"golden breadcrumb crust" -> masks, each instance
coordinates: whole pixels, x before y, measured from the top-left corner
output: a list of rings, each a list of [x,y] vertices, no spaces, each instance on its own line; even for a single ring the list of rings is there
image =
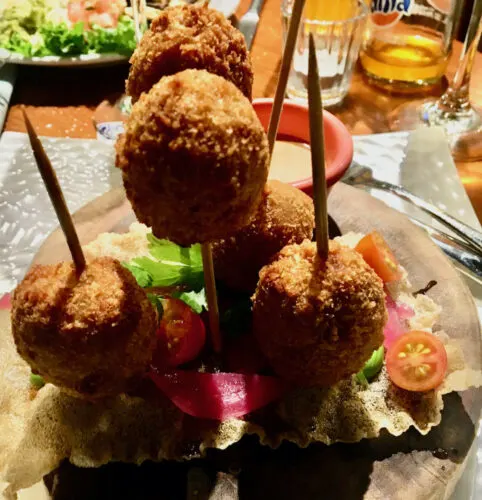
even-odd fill
[[[61,387],[73,395],[92,398],[114,395],[127,390],[132,378],[144,374],[150,362],[155,345],[155,335],[157,315],[145,293],[137,284],[132,274],[117,261],[109,257],[101,257],[90,262],[78,279],[72,263],[64,262],[54,265],[33,267],[14,291],[12,303],[12,333],[20,356],[30,364],[33,372],[41,375],[45,380]]]
[[[251,104],[233,84],[218,76],[200,70],[187,70],[169,77],[165,77],[135,104],[127,121],[125,133],[118,141],[116,165],[122,169],[125,189],[138,220],[151,227],[156,236],[169,239],[183,246],[222,238],[247,224],[257,208],[267,179],[269,166],[269,152],[266,134]]]
[[[253,292],[258,281],[260,269],[269,262],[271,258],[285,246],[294,243],[300,243],[304,240],[312,238],[314,223],[314,209],[312,199],[300,190],[288,184],[272,180],[267,183],[261,203],[254,218],[250,223],[228,238],[217,241],[213,245],[213,252],[216,277],[235,289]]]
[[[203,69],[231,81],[250,100],[252,93],[253,73],[249,56],[244,37],[222,14],[203,5],[181,5],[165,9],[151,24],[131,58],[131,66],[126,86],[127,93],[135,102],[156,83],[163,77],[177,73],[187,69]]]
[[[318,257],[315,242],[305,241],[300,245],[291,245],[284,248],[273,262],[261,269],[260,278],[253,300],[253,326],[258,343],[275,371],[281,376],[297,384],[308,386],[330,386],[360,370],[371,355],[383,342],[383,330],[387,317],[383,284],[380,279],[357,252],[331,240],[328,259],[324,262]]]

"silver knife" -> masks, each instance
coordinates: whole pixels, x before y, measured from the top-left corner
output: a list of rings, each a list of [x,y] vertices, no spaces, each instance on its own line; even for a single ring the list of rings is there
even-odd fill
[[[471,248],[467,246],[462,242],[458,242],[457,239],[420,221],[410,216],[411,221],[418,226],[426,231],[434,243],[450,258],[457,264],[457,269],[466,276],[470,278],[482,286],[482,267],[480,257],[472,253]]]
[[[261,11],[264,4],[264,0],[253,0],[248,10],[244,16],[240,20],[238,25],[238,29],[242,32],[245,38],[248,50],[250,50],[256,33],[260,17],[259,15]]]

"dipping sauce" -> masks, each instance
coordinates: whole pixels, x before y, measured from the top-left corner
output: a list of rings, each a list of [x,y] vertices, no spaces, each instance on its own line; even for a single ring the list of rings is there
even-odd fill
[[[311,166],[311,155],[310,148],[308,144],[291,139],[285,140],[276,140],[270,167],[269,178],[281,181],[287,183],[291,183],[312,177]]]

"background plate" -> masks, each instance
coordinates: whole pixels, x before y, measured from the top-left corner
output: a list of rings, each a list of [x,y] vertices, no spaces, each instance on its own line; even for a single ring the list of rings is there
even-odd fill
[[[0,49],[0,62],[10,63],[22,65],[35,66],[70,67],[76,67],[95,66],[116,64],[128,61],[129,57],[117,54],[88,54],[72,57],[49,56],[28,58],[16,53],[11,52],[5,49]]]
[[[71,57],[50,56],[29,58],[17,53],[12,52],[0,47],[0,62],[17,64],[21,65],[36,66],[69,67],[75,67],[96,66],[116,64],[128,61],[129,57],[124,56],[117,54],[88,54],[79,56]],[[217,10],[223,14],[226,18],[230,18],[235,12],[240,3],[239,0],[210,0],[209,5],[212,8]]]

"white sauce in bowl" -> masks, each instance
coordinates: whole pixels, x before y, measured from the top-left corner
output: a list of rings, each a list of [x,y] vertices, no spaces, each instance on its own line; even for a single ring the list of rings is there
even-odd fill
[[[304,143],[300,143],[284,141],[276,141],[270,168],[269,179],[273,179],[288,183],[302,180],[311,177],[311,155],[309,146]]]

